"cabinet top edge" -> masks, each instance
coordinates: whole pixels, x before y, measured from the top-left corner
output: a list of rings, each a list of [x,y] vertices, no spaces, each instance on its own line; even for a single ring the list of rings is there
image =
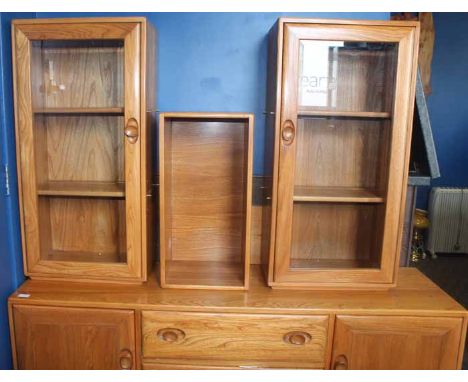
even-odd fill
[[[379,26],[385,26],[389,27],[394,26],[405,27],[418,28],[421,22],[417,21],[397,20],[365,20],[343,19],[331,19],[309,18],[279,17],[278,22],[281,24],[291,23],[300,24],[327,24],[346,25]]]
[[[244,119],[255,118],[253,113],[229,112],[160,112],[160,118],[208,118],[208,119],[213,118],[213,119],[220,118],[231,118]]]
[[[256,313],[313,314],[361,314],[417,316],[435,316],[468,317],[468,311],[434,283],[415,268],[402,268],[397,286],[387,291],[374,291],[292,290],[272,289],[267,286],[260,266],[255,264],[251,269],[250,287],[248,291],[192,290],[164,289],[160,287],[156,274],[149,276],[147,283],[139,285],[99,284],[88,282],[54,280],[26,280],[9,298],[9,305],[20,304],[65,306],[79,306],[103,308],[186,311],[201,311],[233,313]]]
[[[146,17],[139,16],[137,17],[94,17],[72,18],[55,18],[21,19],[13,19],[11,22],[12,25],[19,25],[42,24],[52,24],[75,23],[116,23],[123,22],[148,23]]]

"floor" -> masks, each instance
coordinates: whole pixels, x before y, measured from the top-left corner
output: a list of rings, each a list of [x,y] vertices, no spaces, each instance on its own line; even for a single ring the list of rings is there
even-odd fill
[[[437,258],[433,259],[429,257],[425,260],[422,260],[415,266],[430,278],[455,299],[466,308],[468,308],[468,255],[452,254],[447,254],[445,255],[439,255]],[[463,369],[468,370],[468,339],[465,348]]]

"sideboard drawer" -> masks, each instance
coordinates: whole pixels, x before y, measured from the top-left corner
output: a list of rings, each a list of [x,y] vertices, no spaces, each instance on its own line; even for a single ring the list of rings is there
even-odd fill
[[[141,365],[143,370],[232,370],[237,368],[227,366],[221,367],[223,366],[207,365],[191,365],[175,363],[161,363],[149,362],[145,362]]]
[[[243,314],[222,314],[143,311],[142,316],[143,344],[143,357],[159,360],[177,360],[182,364],[190,364],[192,360],[229,366],[324,368],[324,364],[327,341],[328,316],[306,316]]]

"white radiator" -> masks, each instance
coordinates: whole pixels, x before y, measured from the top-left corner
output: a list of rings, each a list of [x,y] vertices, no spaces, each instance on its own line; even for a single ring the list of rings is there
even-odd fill
[[[431,254],[442,253],[468,253],[468,189],[464,188],[454,188],[436,187],[431,190],[429,204],[429,216],[430,222],[429,233],[427,243],[427,249]]]

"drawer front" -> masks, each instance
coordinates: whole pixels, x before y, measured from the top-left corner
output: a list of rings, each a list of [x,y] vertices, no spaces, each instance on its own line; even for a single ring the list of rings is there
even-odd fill
[[[174,363],[175,364],[168,363],[164,363],[144,362],[142,369],[145,370],[230,370],[237,369],[232,367],[227,366],[223,367],[221,366],[217,366],[209,365],[211,366],[203,365],[190,365]]]
[[[143,342],[143,358],[157,360],[176,360],[181,364],[191,364],[195,359],[197,364],[218,365],[218,366],[323,368],[324,364],[327,341],[328,316],[301,316],[279,315],[190,313],[143,311],[142,316]]]

